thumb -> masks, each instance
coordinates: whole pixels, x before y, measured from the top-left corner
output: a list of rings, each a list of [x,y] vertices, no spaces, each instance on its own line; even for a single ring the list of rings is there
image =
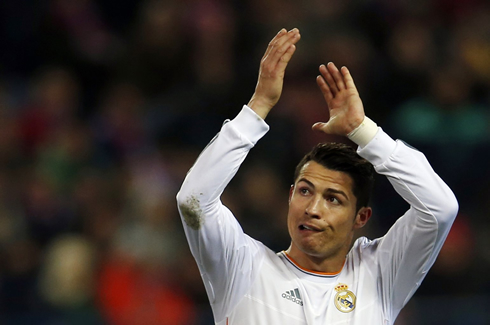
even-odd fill
[[[328,128],[328,123],[318,122],[312,126],[312,130],[316,131],[320,131],[325,133],[329,133],[327,132]]]

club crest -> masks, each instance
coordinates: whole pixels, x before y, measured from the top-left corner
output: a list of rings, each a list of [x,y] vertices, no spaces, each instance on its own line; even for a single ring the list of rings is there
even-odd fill
[[[340,283],[335,287],[335,291],[337,291],[337,293],[334,298],[334,303],[337,309],[342,312],[344,313],[348,313],[354,310],[356,305],[356,297],[352,291],[348,290],[348,286],[345,284]]]

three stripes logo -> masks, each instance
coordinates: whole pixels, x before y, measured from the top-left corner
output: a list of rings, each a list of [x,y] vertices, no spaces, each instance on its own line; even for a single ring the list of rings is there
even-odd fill
[[[284,293],[282,295],[283,298],[291,301],[292,302],[296,303],[301,306],[303,306],[303,303],[298,288],[296,288],[293,290],[287,291]]]

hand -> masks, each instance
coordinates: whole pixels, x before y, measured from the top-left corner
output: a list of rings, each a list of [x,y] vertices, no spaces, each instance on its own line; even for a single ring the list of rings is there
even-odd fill
[[[248,105],[252,109],[261,117],[264,119],[278,101],[282,92],[285,70],[296,49],[295,45],[300,39],[299,29],[295,28],[287,32],[283,29],[271,40],[261,61],[258,80],[255,91]]]
[[[329,121],[325,123],[321,122],[315,123],[311,129],[321,131],[328,134],[333,134],[346,136],[348,134],[361,124],[364,118],[364,108],[358,92],[351,75],[346,67],[342,67],[340,71],[337,68],[331,61],[327,66],[321,65],[319,69],[321,74],[317,78],[317,84],[322,92],[328,107],[330,115]]]

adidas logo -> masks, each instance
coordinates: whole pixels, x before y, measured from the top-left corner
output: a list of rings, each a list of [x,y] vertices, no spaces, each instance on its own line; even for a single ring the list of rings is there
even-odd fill
[[[298,305],[303,306],[303,304],[298,288],[296,288],[293,290],[287,291],[284,293],[282,295],[283,298],[291,301],[298,304]]]

